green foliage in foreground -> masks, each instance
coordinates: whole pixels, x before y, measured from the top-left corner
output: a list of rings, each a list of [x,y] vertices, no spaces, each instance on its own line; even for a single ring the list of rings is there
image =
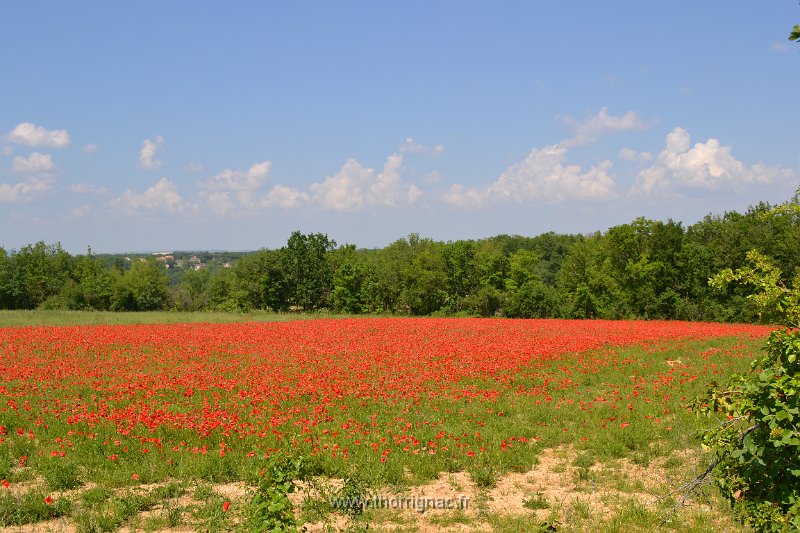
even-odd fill
[[[708,402],[708,409],[721,412],[729,418],[723,424],[704,434],[703,442],[717,453],[718,460],[716,481],[731,504],[737,516],[759,531],[787,531],[800,529],[800,389],[800,376],[799,372],[800,336],[797,332],[777,331],[770,338],[767,352],[753,363],[753,372],[732,377],[724,390],[712,393]]]
[[[732,376],[723,390],[713,391],[706,400],[705,412],[724,414],[727,419],[720,425],[703,435],[703,442],[716,453],[717,483],[730,502],[737,517],[759,531],[800,531],[800,372],[800,332],[796,329],[800,324],[800,272],[795,277],[790,288],[781,283],[781,272],[768,258],[756,252],[747,255],[752,265],[735,271],[725,270],[711,280],[711,284],[720,288],[732,282],[748,283],[760,289],[752,298],[763,313],[782,318],[789,329],[775,331],[770,335],[766,352],[753,362],[751,372]]]
[[[256,533],[265,532],[271,532],[298,531],[303,522],[295,517],[292,504],[287,495],[297,491],[296,482],[308,477],[308,468],[303,457],[293,458],[281,455],[277,455],[272,457],[263,472],[249,506],[245,530]]]

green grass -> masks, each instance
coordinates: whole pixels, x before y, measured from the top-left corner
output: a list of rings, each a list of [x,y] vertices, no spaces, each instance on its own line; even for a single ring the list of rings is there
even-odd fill
[[[523,501],[523,506],[528,509],[535,510],[546,509],[550,508],[550,505],[540,492],[532,497],[527,499]]]
[[[39,326],[52,325],[57,326],[102,324],[113,325],[136,324],[194,323],[268,322],[328,318],[344,318],[352,315],[334,314],[325,312],[311,313],[277,313],[266,311],[253,311],[242,313],[212,311],[194,312],[171,311],[131,312],[40,310],[0,310],[0,327],[13,326]]]
[[[51,504],[44,501],[50,494],[40,489],[33,489],[21,494],[15,495],[7,491],[0,491],[0,527],[11,526],[17,526],[34,523],[70,514],[72,507],[72,502],[67,498],[53,498]]]

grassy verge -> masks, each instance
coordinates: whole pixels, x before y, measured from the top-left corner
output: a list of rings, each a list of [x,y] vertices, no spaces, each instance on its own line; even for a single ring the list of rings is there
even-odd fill
[[[9,326],[55,326],[100,324],[113,325],[136,324],[193,323],[269,322],[326,318],[341,318],[349,316],[321,312],[317,313],[275,313],[267,311],[252,311],[244,313],[238,313],[211,311],[195,312],[171,311],[133,312],[41,310],[0,310],[0,327]]]

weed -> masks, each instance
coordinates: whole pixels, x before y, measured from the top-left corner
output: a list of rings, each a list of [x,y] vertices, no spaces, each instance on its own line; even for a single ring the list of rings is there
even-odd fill
[[[537,493],[533,497],[523,500],[523,505],[525,508],[533,510],[548,509],[550,506],[546,499],[542,493]]]
[[[248,531],[256,532],[269,531],[297,531],[302,522],[296,519],[288,494],[295,492],[298,488],[295,482],[307,476],[303,457],[294,458],[282,455],[276,455],[271,458],[264,469],[262,477],[247,508],[247,519],[244,527]]]

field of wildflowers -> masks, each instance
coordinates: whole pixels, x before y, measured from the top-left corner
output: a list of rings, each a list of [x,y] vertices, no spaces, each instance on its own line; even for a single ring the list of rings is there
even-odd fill
[[[130,527],[156,530],[188,523],[207,529],[231,527],[268,460],[277,456],[303,457],[317,479],[355,479],[368,488],[421,486],[449,473],[466,475],[476,488],[489,490],[504,476],[534,470],[544,450],[569,450],[573,463],[583,461],[587,480],[592,464],[623,459],[643,466],[691,447],[700,423],[686,406],[713,381],[723,381],[731,372],[744,370],[771,328],[761,326],[674,322],[402,318],[369,318],[260,323],[0,327],[0,510],[0,527],[62,518],[60,524],[92,531]],[[228,495],[212,488],[239,483],[240,490]],[[475,524],[485,520],[476,515],[461,522]]]

